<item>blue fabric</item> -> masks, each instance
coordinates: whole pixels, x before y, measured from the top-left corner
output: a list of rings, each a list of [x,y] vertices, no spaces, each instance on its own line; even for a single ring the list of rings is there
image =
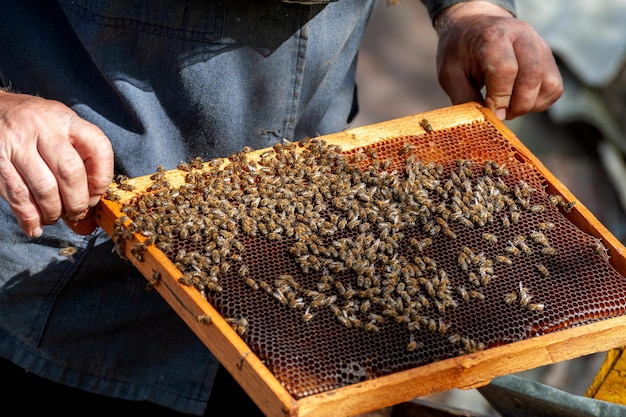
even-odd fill
[[[0,84],[21,92],[61,101],[103,130],[114,146],[116,171],[131,177],[153,173],[160,164],[170,170],[183,160],[226,156],[246,145],[256,148],[267,147],[284,138],[291,140],[339,131],[346,128],[353,104],[356,57],[360,38],[376,1],[343,0],[324,5],[290,4],[274,0],[182,1],[160,0],[86,0],[64,1],[4,0],[0,18]],[[101,229],[86,237],[74,235],[62,224],[46,227],[41,238],[28,240],[19,229],[6,203],[0,203],[0,355],[45,378],[105,395],[154,402],[185,413],[203,413],[217,366],[214,358],[156,292],[145,291],[146,282],[131,265],[118,258]],[[59,254],[59,249],[71,245],[79,249],[70,259]]]

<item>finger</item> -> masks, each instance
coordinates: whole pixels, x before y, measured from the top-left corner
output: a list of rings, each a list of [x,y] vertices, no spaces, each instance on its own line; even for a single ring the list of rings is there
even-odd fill
[[[114,157],[112,145],[109,140],[98,127],[84,120],[77,117],[72,122],[70,129],[69,136],[70,142],[82,160],[83,165],[86,173],[88,193],[88,207],[94,207],[99,201],[101,196],[103,195],[113,179],[114,171]]]
[[[510,119],[534,110],[541,87],[544,74],[544,60],[541,52],[536,46],[536,42],[531,42],[531,38],[525,37],[514,42],[513,47],[518,58],[518,73],[515,82],[510,102],[508,116]]]
[[[540,88],[533,111],[539,112],[547,110],[550,106],[560,98],[563,93],[563,82],[557,63],[550,49],[545,52],[546,56],[544,59],[544,72]]]
[[[24,180],[15,168],[13,164],[4,159],[0,159],[0,194],[4,200],[8,203],[21,229],[30,237],[39,237],[42,233],[42,222],[40,213],[27,185]]]
[[[507,42],[501,42],[492,47],[487,48],[483,51],[483,55],[479,60],[482,64],[482,70],[484,74],[486,91],[485,96],[485,105],[491,109],[502,121],[506,118],[510,104],[511,97],[517,76],[518,72],[518,63],[512,46]]]
[[[38,143],[38,149],[40,154],[45,161],[56,182],[56,199],[44,199],[35,197],[42,213],[45,213],[50,204],[58,205],[59,215],[68,216],[74,220],[88,209],[89,194],[85,167],[81,158],[72,145],[65,137],[48,137],[42,136]]]
[[[29,196],[37,207],[39,213],[41,224],[46,225],[55,223],[61,217],[62,209],[62,202],[57,182],[55,176],[36,149],[34,152],[26,152],[19,154],[15,154],[13,162],[16,169],[29,191]],[[20,194],[21,201],[25,201],[23,194]]]
[[[75,221],[64,219],[63,220],[68,227],[73,231],[78,234],[83,235],[88,235],[96,229],[97,225],[95,218],[95,209],[91,208],[93,209],[89,209],[81,219]]]
[[[438,61],[439,73],[439,83],[450,99],[452,104],[459,104],[474,101],[482,103],[483,97],[480,91],[482,87],[482,78],[478,80],[468,76],[461,65],[456,65],[449,63],[442,59]]]

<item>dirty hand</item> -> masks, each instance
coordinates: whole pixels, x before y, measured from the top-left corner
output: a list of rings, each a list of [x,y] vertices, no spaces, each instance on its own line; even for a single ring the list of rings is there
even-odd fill
[[[59,219],[63,219],[76,233],[87,234],[94,230],[96,226],[92,217],[85,217],[88,208],[95,206],[110,183],[113,175],[113,151],[109,141],[99,128],[81,118],[68,107],[59,102],[22,94],[16,94],[0,91],[0,197],[7,201],[20,226],[29,237],[41,236],[43,226],[55,223]]]
[[[481,88],[485,87],[484,103],[502,119],[511,119],[529,112],[544,111],[561,96],[563,89],[561,76],[549,46],[529,24],[512,16],[508,11],[491,3],[480,1],[471,1],[456,4],[444,10],[434,23],[439,39],[437,62],[440,84],[454,104],[470,101],[482,102]]]

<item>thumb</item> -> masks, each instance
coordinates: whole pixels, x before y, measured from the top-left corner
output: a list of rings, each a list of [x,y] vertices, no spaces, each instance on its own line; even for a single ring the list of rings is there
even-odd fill
[[[484,70],[485,78],[485,105],[493,111],[500,120],[506,119],[511,102],[511,98],[518,71],[517,61],[514,56],[510,57],[500,57],[500,62],[496,65],[486,65]]]

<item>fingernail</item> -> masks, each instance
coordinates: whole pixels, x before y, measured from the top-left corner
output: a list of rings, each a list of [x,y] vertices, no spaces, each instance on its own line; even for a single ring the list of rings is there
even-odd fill
[[[43,232],[42,228],[38,226],[38,227],[35,228],[31,230],[30,236],[33,238],[37,238],[41,236]]]
[[[501,120],[505,120],[506,118],[507,109],[505,108],[498,108],[495,113],[497,117]]]

